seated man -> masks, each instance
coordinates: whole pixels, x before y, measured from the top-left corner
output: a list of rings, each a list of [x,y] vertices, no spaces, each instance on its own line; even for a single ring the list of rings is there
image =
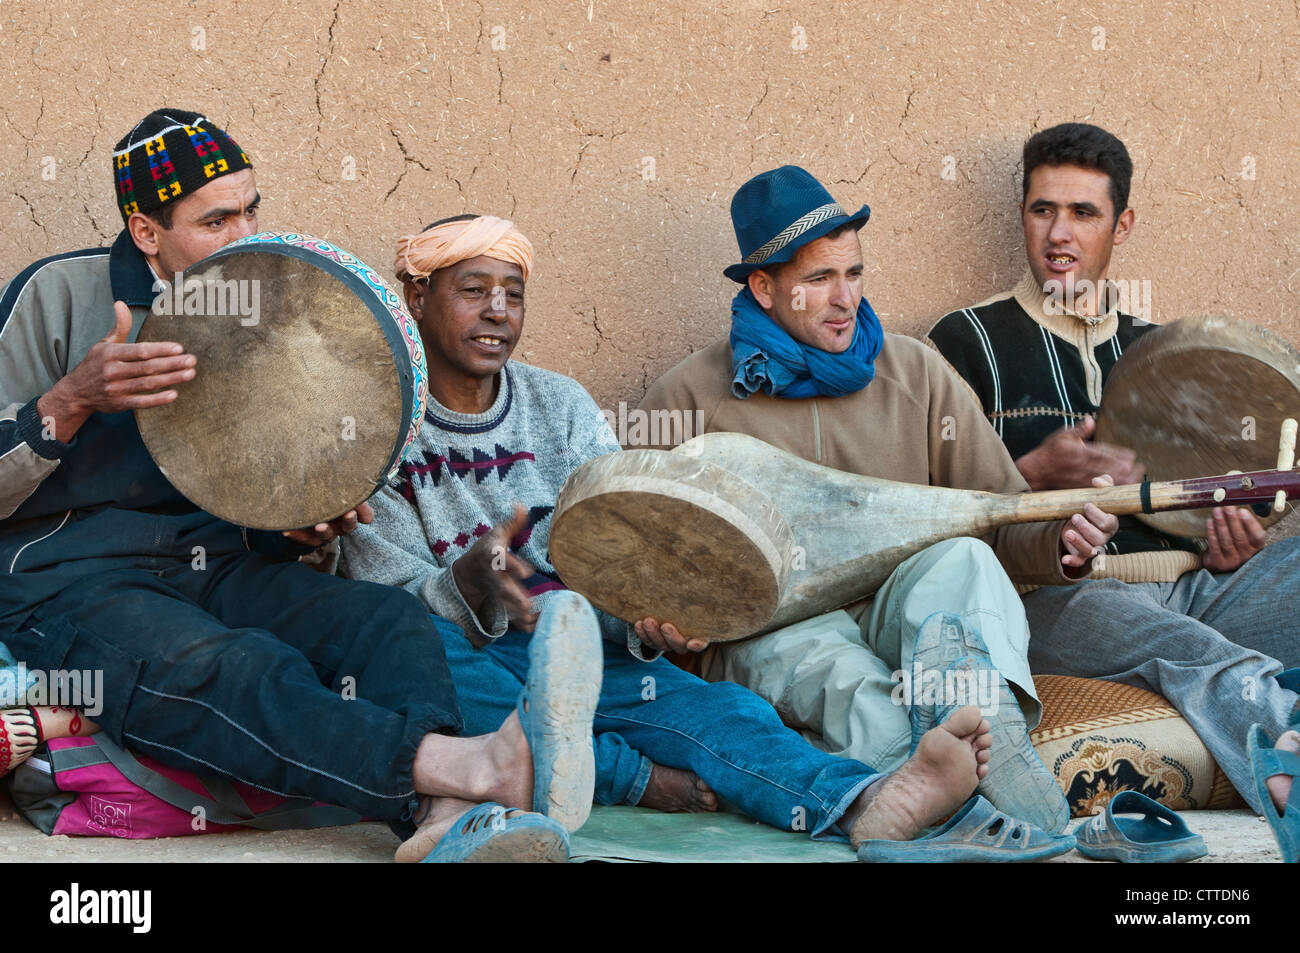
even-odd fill
[[[640,407],[650,412],[703,413],[703,430],[748,433],[806,459],[845,471],[903,482],[1002,492],[1023,492],[1025,484],[956,376],[919,341],[885,333],[863,294],[863,261],[857,232],[870,214],[866,207],[850,217],[808,171],[790,166],[760,174],[740,187],[731,206],[742,261],[723,273],[744,286],[732,303],[731,335],[690,356],[651,385]],[[831,612],[759,637],[710,647],[700,661],[705,679],[741,683],[774,704],[786,723],[803,729],[830,752],[886,766],[899,763],[914,743],[914,720],[893,698],[894,685],[913,671],[914,649],[924,620],[939,609],[964,619],[956,653],[975,652],[1005,677],[1005,702],[990,716],[996,734],[992,762],[980,791],[1002,810],[1055,831],[1069,821],[1064,796],[1026,737],[1042,715],[1025,658],[1029,634],[1012,583],[1067,584],[1088,572],[1091,558],[1109,538],[1116,520],[1091,506],[1069,522],[1000,528],[988,541],[953,538],[911,557],[894,571],[869,606]],[[706,648],[653,620],[637,629],[650,644],[679,652]]]
[[[583,462],[619,449],[592,400],[575,380],[509,359],[523,332],[525,285],[532,267],[532,245],[508,220],[473,215],[446,219],[400,241],[395,269],[421,334],[430,364],[430,401],[424,424],[396,482],[374,495],[376,519],[343,540],[344,570],[352,577],[401,587],[464,628],[468,638],[443,640],[468,724],[499,724],[518,693],[532,630],[554,616],[585,620],[591,631],[604,634],[603,681],[595,719],[597,788],[611,789],[630,756],[692,773],[747,814],[774,826],[857,844],[867,839],[906,840],[968,799],[984,769],[989,739],[978,709],[968,705],[923,737],[912,759],[886,778],[859,762],[829,756],[806,744],[759,698],[735,685],[710,685],[659,658],[648,662],[628,652],[641,647],[627,624],[602,614],[598,622],[587,601],[562,586],[547,558],[550,515],[564,480]],[[617,733],[617,744],[599,743],[608,733]]]
[[[1300,539],[1284,539],[1264,549],[1265,532],[1249,509],[1220,508],[1206,524],[1208,547],[1198,562],[1189,541],[1166,536],[1128,517],[1106,551],[1105,578],[1066,589],[1041,588],[1023,596],[1031,633],[1029,661],[1035,672],[1103,678],[1162,693],[1192,725],[1235,787],[1257,812],[1263,810],[1245,754],[1246,731],[1257,722],[1276,735],[1297,704],[1298,673],[1279,674],[1300,664],[1300,640],[1291,621],[1276,608],[1300,600]],[[1106,378],[1126,347],[1153,327],[1118,311],[1118,291],[1107,279],[1112,250],[1131,235],[1136,214],[1128,205],[1132,163],[1122,141],[1096,126],[1068,123],[1041,131],[1025,142],[1020,211],[1029,271],[1013,290],[943,317],[929,332],[930,340],[971,387],[1029,485],[1036,489],[1088,486],[1090,478],[1107,471],[1124,483],[1141,482],[1142,470],[1132,450],[1091,442]]]
[[[114,176],[124,229],[111,249],[92,249],[47,258],[23,270],[0,294],[0,641],[35,671],[88,670],[104,673],[96,723],[111,739],[179,768],[222,775],[277,794],[339,804],[413,834],[409,819],[417,799],[427,832],[454,833],[431,858],[565,858],[568,836],[556,821],[510,809],[531,806],[536,796],[589,805],[591,792],[547,772],[553,749],[589,737],[591,708],[573,707],[570,719],[533,759],[527,734],[532,718],[511,714],[494,734],[466,739],[438,630],[417,600],[382,588],[323,575],[294,560],[318,545],[372,518],[366,504],[332,522],[282,536],[240,528],[198,509],[174,489],[146,452],[133,411],[176,400],[178,383],[222,369],[201,367],[175,343],[130,343],[165,281],[235,239],[257,232],[259,196],[249,158],[223,130],[196,113],[160,109],[141,120],[115,147]],[[26,753],[41,731],[41,714],[24,711],[3,721]],[[50,735],[75,733],[67,712],[60,721],[43,720]],[[577,694],[572,680],[555,692]]]

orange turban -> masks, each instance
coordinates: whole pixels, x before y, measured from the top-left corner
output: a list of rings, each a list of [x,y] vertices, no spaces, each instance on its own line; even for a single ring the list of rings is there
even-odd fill
[[[481,216],[474,219],[449,222],[399,239],[394,269],[398,279],[404,281],[424,278],[438,270],[475,257],[484,256],[518,265],[526,283],[532,266],[533,246],[511,221],[491,216]]]

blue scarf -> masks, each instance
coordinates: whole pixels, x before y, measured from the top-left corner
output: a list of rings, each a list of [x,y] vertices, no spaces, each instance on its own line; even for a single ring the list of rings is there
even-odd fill
[[[856,392],[867,386],[874,378],[874,362],[883,345],[883,328],[864,295],[858,307],[851,345],[845,352],[834,354],[798,342],[764,312],[747,286],[733,299],[730,341],[732,349],[733,395],[742,399],[759,390],[771,396],[798,398],[818,396],[839,396]]]

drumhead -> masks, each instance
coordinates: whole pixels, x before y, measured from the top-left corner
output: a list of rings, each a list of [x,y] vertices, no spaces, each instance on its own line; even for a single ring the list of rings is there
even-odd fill
[[[424,354],[411,355],[414,324],[402,331],[392,310],[401,303],[363,264],[359,270],[330,251],[357,261],[319,240],[267,233],[228,246],[186,271],[181,289],[172,289],[170,307],[154,307],[142,326],[137,341],[176,341],[197,358],[195,379],[177,386],[178,398],[169,404],[136,412],[141,437],[161,470],[179,491],[205,511],[249,528],[280,530],[304,527],[336,518],[370,497],[398,462],[424,412]]]
[[[630,622],[648,618],[673,623],[684,636],[713,642],[740,639],[762,630],[776,611],[789,572],[792,532],[775,506],[758,490],[723,468],[676,453],[636,449],[591,460],[570,476],[558,498],[549,538],[551,561],[563,582],[603,610]]]
[[[1123,354],[1108,377],[1097,419],[1096,440],[1133,448],[1152,481],[1176,480],[1276,467],[1282,420],[1300,415],[1300,353],[1277,335],[1247,321],[1218,317],[1189,317],[1150,332]],[[1205,537],[1205,521],[1211,510],[1141,514],[1139,518],[1163,532],[1186,537]],[[1269,526],[1283,515],[1270,512],[1259,521]]]

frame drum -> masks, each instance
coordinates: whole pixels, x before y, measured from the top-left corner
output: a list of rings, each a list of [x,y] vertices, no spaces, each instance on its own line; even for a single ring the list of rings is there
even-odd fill
[[[368,499],[399,463],[417,435],[427,400],[427,369],[419,332],[397,293],[374,271],[336,245],[300,234],[263,232],[232,243],[185,271],[183,283],[162,293],[139,330],[138,341],[175,341],[196,357],[196,377],[175,387],[179,397],[169,404],[135,412],[144,443],[162,472],[183,495],[207,512],[243,527],[272,530],[294,529],[332,520]]]
[[[632,450],[607,455],[587,462],[569,477],[557,499],[549,539],[551,560],[556,571],[599,608],[627,621],[651,617],[674,624],[685,636],[713,642],[744,638],[762,629],[776,612],[789,574],[793,545],[791,530],[777,507],[762,493],[728,470],[679,451]]]
[[[1209,474],[1270,469],[1276,465],[1281,424],[1285,418],[1300,416],[1300,353],[1277,335],[1249,322],[1219,317],[1188,317],[1147,333],[1125,352],[1107,379],[1097,419],[1096,440],[1128,447],[1136,451],[1150,481],[1189,479]],[[1204,538],[1207,509],[1138,514],[1138,518],[1159,530],[1178,536]],[[1270,510],[1259,521],[1267,527],[1282,517]]]

